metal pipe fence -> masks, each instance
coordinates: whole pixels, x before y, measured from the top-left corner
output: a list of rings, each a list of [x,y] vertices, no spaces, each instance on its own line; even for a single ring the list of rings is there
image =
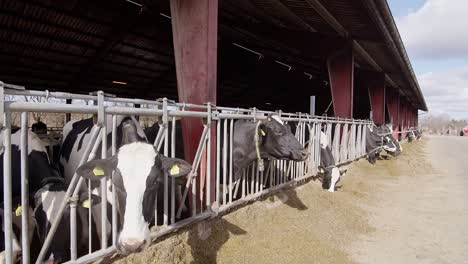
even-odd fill
[[[26,102],[5,102],[3,127],[4,143],[4,212],[12,212],[11,171],[11,125],[8,120],[12,112],[21,112],[21,155],[22,205],[28,205],[27,184],[28,170],[27,117],[29,112],[83,113],[96,115],[97,122],[91,132],[90,139],[80,160],[80,165],[95,158],[100,153],[102,159],[114,154],[118,151],[117,138],[117,115],[159,117],[159,130],[153,143],[157,150],[169,157],[181,157],[176,151],[176,146],[183,143],[175,135],[180,125],[177,120],[187,118],[200,118],[203,122],[203,131],[199,140],[191,171],[184,186],[178,187],[173,177],[164,176],[162,189],[157,190],[162,195],[156,195],[153,238],[163,235],[199,220],[225,212],[234,207],[295,183],[304,181],[317,174],[320,163],[320,137],[322,129],[328,138],[337,164],[344,164],[365,156],[366,127],[371,125],[370,121],[311,116],[303,113],[286,113],[215,106],[210,104],[198,105],[172,102],[166,99],[152,101],[146,100],[106,97],[101,91],[94,95],[82,95],[54,92],[4,90],[4,94],[17,95],[30,95],[51,98],[94,100],[96,105],[68,105],[64,103]],[[90,198],[92,194],[89,183],[75,173],[69,183],[65,198],[61,203],[57,212],[58,216],[51,224],[50,230],[47,234],[35,263],[43,263],[54,236],[61,235],[56,232],[65,210],[70,210],[70,263],[86,263],[115,251],[118,231],[118,209],[114,183],[110,178],[102,179],[98,191],[102,204],[97,208],[90,206],[88,213],[88,254],[78,255],[79,239],[77,232],[78,204],[80,191],[86,189]],[[256,123],[267,119],[269,114],[277,114],[292,127],[295,137],[310,154],[305,161],[267,160],[264,171],[260,171],[256,162],[244,169],[240,178],[234,178],[233,150],[234,126],[237,119]],[[11,214],[4,213],[6,262],[12,263],[12,243],[13,239]],[[27,236],[27,207],[23,206],[23,228],[22,259],[23,263],[30,263],[29,254],[30,244],[23,239]],[[93,252],[91,225],[94,225],[100,231],[100,249]],[[109,102],[117,102],[143,104],[142,108],[105,105]],[[108,203],[111,217],[107,219]],[[180,218],[185,211],[186,219]],[[109,238],[112,245],[106,244]]]

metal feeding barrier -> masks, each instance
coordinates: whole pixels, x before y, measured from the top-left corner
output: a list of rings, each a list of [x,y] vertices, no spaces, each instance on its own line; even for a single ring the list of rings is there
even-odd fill
[[[210,104],[198,105],[172,102],[166,99],[158,100],[147,100],[107,97],[101,91],[94,95],[83,95],[57,92],[20,90],[11,90],[0,87],[0,93],[7,95],[32,96],[61,99],[95,100],[95,105],[76,105],[63,103],[4,101],[4,95],[0,99],[5,108],[0,108],[0,118],[4,139],[4,169],[3,173],[4,189],[4,212],[12,212],[11,115],[14,111],[21,113],[21,142],[20,146],[21,160],[22,248],[22,263],[33,261],[42,263],[53,239],[57,232],[61,218],[66,211],[70,209],[70,263],[86,263],[116,251],[118,217],[115,190],[109,197],[106,193],[114,189],[114,183],[108,178],[102,179],[100,183],[101,215],[107,216],[108,200],[111,204],[111,220],[103,216],[100,220],[100,228],[101,240],[100,249],[93,252],[92,238],[93,212],[90,205],[88,213],[88,252],[84,255],[78,255],[77,212],[79,189],[88,186],[88,195],[91,195],[89,185],[86,180],[75,173],[68,185],[65,198],[61,203],[57,211],[57,216],[52,223],[41,248],[39,256],[35,260],[29,259],[30,245],[28,241],[28,161],[28,112],[92,114],[96,116],[96,122],[90,134],[90,138],[79,164],[92,160],[101,152],[101,159],[117,153],[117,119],[118,115],[133,116],[152,116],[158,118],[159,129],[153,144],[164,156],[177,157],[176,144],[181,144],[176,136],[179,119],[198,118],[203,121],[203,130],[186,184],[180,187],[175,185],[175,179],[166,175],[163,180],[163,200],[155,202],[155,224],[158,228],[150,234],[153,239],[200,220],[212,217],[266,194],[307,179],[317,174],[320,161],[320,136],[322,129],[328,137],[337,164],[347,163],[365,156],[366,127],[372,125],[371,121],[320,117],[299,113],[286,113],[214,106]],[[291,125],[296,138],[310,152],[306,161],[268,160],[264,171],[259,171],[257,161],[245,169],[239,179],[235,179],[233,173],[233,147],[234,125],[237,120],[246,120],[250,122],[258,122],[267,119],[270,114],[278,114],[284,122]],[[4,213],[5,253],[6,263],[13,263],[12,243],[14,235],[12,231],[12,214]],[[131,106],[113,106],[108,103],[140,104],[142,108],[135,108]],[[184,219],[179,218],[186,209],[186,199],[190,200],[188,217]],[[162,224],[158,225],[158,215],[162,214]],[[111,238],[112,245],[108,245],[106,238]],[[110,133],[112,142],[107,142]]]

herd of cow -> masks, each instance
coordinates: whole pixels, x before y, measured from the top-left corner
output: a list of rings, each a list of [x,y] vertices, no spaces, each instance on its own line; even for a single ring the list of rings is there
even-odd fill
[[[149,226],[155,222],[155,205],[164,199],[156,199],[156,195],[163,193],[165,175],[178,179],[171,181],[184,187],[192,166],[182,159],[166,157],[158,152],[152,143],[158,131],[158,124],[144,130],[135,118],[118,116],[117,125],[117,154],[112,157],[110,145],[107,159],[94,159],[80,166],[78,165],[87,145],[91,140],[92,131],[97,128],[92,118],[67,123],[63,129],[63,136],[58,164],[54,163],[49,157],[46,149],[37,135],[29,130],[28,143],[29,215],[29,241],[32,261],[36,258],[52,223],[58,217],[57,210],[61,203],[66,197],[67,188],[75,172],[81,177],[91,180],[91,186],[83,186],[79,193],[79,204],[77,211],[78,257],[89,253],[88,240],[94,241],[92,251],[97,250],[102,239],[111,240],[111,228],[107,228],[107,237],[101,237],[101,217],[99,193],[101,179],[113,175],[111,181],[107,181],[107,199],[109,208],[115,204],[118,215],[118,229],[117,249],[124,254],[140,251],[150,243]],[[293,131],[295,127],[285,123],[278,116],[272,115],[267,120],[255,122],[240,120],[235,122],[234,127],[232,153],[234,180],[240,179],[243,170],[253,162],[274,159],[305,161],[308,156],[306,149],[294,136]],[[4,131],[0,136],[0,170],[2,172],[1,187],[2,238],[4,230],[3,215],[9,213],[13,215],[13,256],[17,261],[21,254],[21,198],[20,130],[16,128],[11,131],[12,183],[13,212],[5,212],[3,208],[3,179]],[[391,135],[392,131],[389,126],[367,127],[366,149],[368,161],[374,164],[382,151],[397,157],[402,151],[402,146]],[[45,258],[47,263],[60,263],[70,260],[70,211],[69,207],[60,221],[59,230],[54,236]],[[322,187],[332,193],[343,172],[338,169],[325,133],[321,131],[320,144]],[[422,134],[418,131],[408,133],[408,141],[419,139]],[[0,263],[4,262],[5,240],[0,238],[1,248]],[[183,145],[178,143],[177,156],[183,158]],[[93,223],[89,223],[89,210],[91,206]],[[88,226],[92,227],[91,238],[88,231]],[[108,136],[110,140],[112,131],[108,129]],[[98,150],[96,157],[102,157]],[[111,216],[107,216],[110,226]],[[90,198],[88,188],[92,189]],[[107,127],[112,127],[110,122]]]

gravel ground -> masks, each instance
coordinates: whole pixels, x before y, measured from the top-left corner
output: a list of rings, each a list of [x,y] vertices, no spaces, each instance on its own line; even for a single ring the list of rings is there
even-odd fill
[[[223,217],[203,222],[162,239],[143,252],[125,257],[114,256],[104,259],[101,263],[288,263],[467,263],[468,235],[466,227],[468,210],[466,203],[467,194],[459,183],[467,183],[466,179],[460,177],[467,167],[465,151],[468,147],[468,140],[453,142],[447,146],[446,138],[426,138],[421,141],[404,145],[404,152],[400,157],[381,160],[374,166],[362,160],[348,166],[348,173],[340,183],[341,187],[336,193],[329,193],[322,190],[318,182],[311,181],[301,186],[288,189],[239,209]],[[457,160],[449,162],[455,148]]]

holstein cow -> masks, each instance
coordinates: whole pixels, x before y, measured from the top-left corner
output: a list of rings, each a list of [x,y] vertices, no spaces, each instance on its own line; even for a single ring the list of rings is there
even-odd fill
[[[65,179],[65,183],[69,184],[79,164],[79,162],[84,153],[85,149],[91,138],[91,132],[98,128],[94,123],[93,118],[69,121],[64,127],[63,132],[62,145],[60,151],[60,162],[59,164],[60,170]],[[117,147],[121,146],[125,144],[124,139],[130,136],[135,138],[135,140],[146,140],[145,135],[137,120],[133,117],[117,116]],[[102,240],[101,233],[101,206],[93,202],[92,207],[93,220],[100,240]],[[107,154],[111,157],[112,119],[109,115],[107,120],[107,134],[108,149]],[[113,203],[113,197],[111,188],[112,184],[108,181],[108,187],[107,196],[108,206],[111,207]],[[136,133],[129,135],[124,135],[124,126],[135,126]],[[111,220],[107,215],[107,239],[110,240],[111,228]],[[92,184],[92,191],[93,195],[99,195],[100,191],[99,184]],[[101,157],[101,147],[99,146],[95,157]],[[80,193],[85,193],[87,189],[83,184]],[[107,214],[110,214],[110,209]]]
[[[37,191],[34,196],[35,209],[33,214],[37,224],[37,232],[39,239],[39,245],[43,244],[52,224],[57,218],[57,212],[63,200],[66,199],[66,192],[68,187],[63,178],[50,178],[44,180],[42,188]],[[55,233],[46,255],[45,256],[46,263],[62,263],[70,260],[70,207],[67,208],[59,222],[58,232]],[[88,194],[85,192],[80,195],[79,205],[77,207],[77,234],[78,256],[82,256],[88,252],[88,241],[89,237],[88,232],[88,208],[92,202],[99,202],[99,197],[93,195],[92,199],[88,199]],[[99,249],[98,241],[93,241],[93,250]],[[94,238],[97,234],[94,232]]]
[[[28,195],[32,198],[35,192],[41,188],[41,182],[47,178],[55,178],[59,177],[58,171],[53,167],[50,161],[45,148],[41,141],[35,133],[28,131],[28,176],[29,190]],[[21,130],[18,128],[12,128],[11,141],[11,177],[12,197],[21,197],[21,165],[20,138]],[[0,201],[3,205],[4,200],[3,193],[4,193],[3,178],[3,158],[5,146],[3,145],[4,141],[4,130],[0,134],[0,170],[2,173],[2,178],[0,181],[0,189],[1,195]],[[16,236],[13,239],[13,256],[16,257],[21,253],[20,243]],[[21,204],[17,202],[12,204],[14,212],[11,212],[19,215]],[[3,257],[4,246],[3,244],[1,249]],[[17,228],[21,228],[21,225],[13,225]],[[33,228],[34,224],[28,224]],[[32,202],[30,207],[34,206]],[[31,229],[29,233],[33,233]]]
[[[291,131],[291,127],[283,122],[278,115],[270,115],[267,120],[255,122],[251,122],[243,120],[239,120],[234,123],[233,148],[232,154],[234,179],[237,180],[241,177],[243,169],[247,168],[253,161],[257,160],[260,168],[264,162],[263,159],[275,159],[284,160],[303,161],[307,158],[308,154],[304,148],[294,136]]]
[[[21,249],[22,237],[22,212],[21,197],[12,197],[12,210],[10,213],[12,216],[13,238],[12,251],[13,249],[13,264],[17,261],[21,254],[22,248]],[[1,228],[0,237],[1,235],[0,244],[0,248],[2,252],[0,254],[0,263],[5,263],[5,242],[4,237],[5,233],[4,226],[4,219],[5,213],[3,205],[0,211],[0,222]],[[33,209],[29,205],[28,212],[28,226],[29,244],[31,244],[35,230],[36,225],[35,220],[32,216]]]
[[[276,159],[302,161],[307,157],[305,150],[291,132],[290,126],[286,124],[276,115],[270,115],[266,120],[254,122],[243,120],[238,120],[234,122],[233,133],[233,154],[232,158],[233,170],[233,181],[238,181],[242,175],[242,171],[255,161],[261,160],[265,164],[264,168],[267,168],[268,159]],[[176,157],[184,157],[184,149],[182,137],[182,128],[178,120],[175,133],[177,141],[176,148]],[[144,131],[150,143],[154,141],[159,130],[159,125],[155,124]],[[168,126],[170,135],[172,126]],[[221,185],[223,180],[221,176]],[[223,142],[222,138],[218,139]]]
[[[335,190],[336,183],[338,183],[342,175],[346,174],[346,170],[341,171],[337,168],[336,163],[331,150],[327,135],[321,131],[320,136],[320,168],[323,174],[322,184],[322,188],[326,189],[330,192],[334,192]]]
[[[415,140],[420,140],[422,136],[421,131],[417,129],[413,129],[415,128],[411,129],[412,131],[408,133],[408,141],[411,142]]]
[[[118,142],[118,150],[117,154],[107,159],[95,159],[79,167],[76,171],[79,176],[95,181],[113,174],[112,181],[116,187],[115,190],[118,198],[116,202],[119,216],[118,237],[117,247],[121,253],[125,254],[139,251],[149,244],[149,225],[154,217],[155,201],[156,193],[163,183],[165,175],[178,178],[186,176],[191,170],[190,164],[180,159],[168,158],[158,153],[152,144],[148,144],[141,128],[134,118],[119,118],[117,130]],[[89,132],[93,126],[92,120],[88,121],[83,120],[85,124],[78,124],[67,134],[74,137],[74,142],[68,145],[77,150],[80,144],[86,144],[89,140]],[[69,150],[68,161],[79,158],[78,152]],[[109,202],[112,202],[112,190],[108,190]],[[64,167],[64,171],[72,172],[74,169]]]
[[[390,127],[384,125],[379,127],[374,125],[371,127],[366,127],[366,145],[367,159],[371,164],[375,164],[378,157],[379,157],[381,150],[385,150],[389,154],[393,156],[397,156],[401,154],[402,148],[398,141],[394,139],[392,135],[391,136],[392,131]]]

